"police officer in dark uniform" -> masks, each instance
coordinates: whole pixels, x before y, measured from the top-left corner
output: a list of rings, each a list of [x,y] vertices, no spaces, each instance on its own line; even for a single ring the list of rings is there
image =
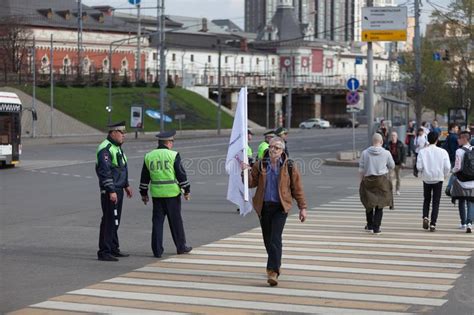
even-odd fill
[[[287,143],[288,133],[288,129],[287,129],[283,127],[280,127],[275,130],[276,137],[277,136],[283,139],[285,143],[285,153],[288,158],[289,156],[289,152]]]
[[[123,198],[125,192],[128,198],[132,198],[133,192],[128,181],[128,174],[127,159],[121,148],[125,138],[125,121],[107,126],[109,129],[108,137],[98,146],[96,154],[97,156],[96,171],[99,181],[101,196],[101,201],[102,215],[100,227],[98,260],[105,261],[118,261],[118,257],[127,257],[128,255],[119,250],[118,230],[121,218]]]
[[[151,244],[154,257],[161,258],[163,251],[163,225],[165,216],[168,216],[168,220],[173,240],[177,250],[177,254],[188,254],[192,249],[192,247],[187,246],[181,212],[181,194],[183,190],[185,200],[190,200],[190,186],[178,152],[173,151],[175,131],[169,131],[158,134],[158,148],[148,152],[145,156],[141,174],[140,187],[139,187],[142,200],[146,205],[149,200],[148,190],[150,190],[153,204],[152,231],[152,240]]]

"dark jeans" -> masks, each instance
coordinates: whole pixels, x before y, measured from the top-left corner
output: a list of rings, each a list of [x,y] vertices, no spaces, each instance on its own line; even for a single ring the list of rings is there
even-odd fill
[[[109,193],[105,192],[105,191],[101,193],[101,201],[102,215],[100,227],[99,243],[99,247],[98,256],[109,255],[113,252],[119,252],[118,230],[121,218],[123,199],[124,194],[122,188],[121,190],[116,191],[117,195],[117,203],[115,204],[110,201]]]
[[[263,238],[268,257],[267,264],[267,269],[274,271],[280,274],[282,251],[282,235],[287,216],[281,204],[277,203],[264,202],[260,220]]]
[[[367,228],[370,230],[379,231],[380,229],[381,224],[383,215],[383,208],[377,208],[373,209],[366,209]]]
[[[415,152],[414,151],[413,167],[413,173],[416,178],[418,175],[418,170],[416,165],[417,163],[417,155],[419,155]]]
[[[443,181],[433,184],[428,184],[424,182],[423,185],[424,196],[423,209],[423,218],[429,217],[431,199],[433,200],[432,207],[430,223],[432,225],[436,225],[439,209],[440,201],[442,190]]]
[[[153,253],[156,257],[160,257],[163,252],[163,227],[165,216],[168,216],[168,221],[173,240],[178,252],[183,251],[186,246],[186,241],[183,223],[181,213],[181,194],[176,197],[166,198],[152,198],[153,203],[152,234],[151,244]]]

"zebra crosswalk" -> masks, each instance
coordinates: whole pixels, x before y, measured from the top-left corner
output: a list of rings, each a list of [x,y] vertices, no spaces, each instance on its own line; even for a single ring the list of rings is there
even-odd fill
[[[446,197],[442,199],[437,229],[434,233],[423,230],[421,225],[422,189],[419,180],[404,178],[401,196],[395,196],[395,210],[385,210],[381,236],[364,232],[365,216],[357,194],[311,208],[307,223],[300,223],[296,215],[289,216],[285,228],[282,272],[278,287],[269,287],[266,283],[266,256],[260,229],[253,229],[194,249],[190,255],[173,256],[114,278],[30,306],[13,314],[100,313],[127,314],[183,314],[190,313],[223,314],[290,313],[330,314],[403,314],[432,312],[446,303],[448,291],[452,289],[468,259],[472,257],[474,246],[471,235],[458,228],[459,222],[458,211]]]

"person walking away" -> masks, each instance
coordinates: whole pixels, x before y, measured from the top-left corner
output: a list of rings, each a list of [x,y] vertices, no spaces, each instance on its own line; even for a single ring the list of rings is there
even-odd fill
[[[401,183],[400,174],[401,170],[405,165],[406,161],[405,148],[404,144],[399,140],[397,132],[392,132],[390,140],[387,145],[386,149],[390,152],[395,163],[394,169],[390,171],[390,175],[392,182],[395,178],[396,183],[395,188],[396,186],[396,194],[400,196],[400,181]]]
[[[416,167],[417,156],[418,156],[419,151],[428,145],[427,138],[422,127],[417,130],[417,136],[416,136],[414,141],[415,149],[415,154],[413,162],[413,173],[415,177],[418,177],[418,171]]]
[[[447,136],[443,145],[443,147],[448,153],[451,165],[451,167],[454,167],[456,156],[456,152],[459,147],[458,140],[459,126],[454,123],[450,123],[448,127],[449,128],[448,132],[448,136]]]
[[[277,136],[283,139],[285,143],[285,153],[287,157],[289,157],[288,142],[287,144],[288,134],[288,129],[287,129],[283,127],[280,127],[275,130],[276,137]]]
[[[460,228],[465,229],[467,234],[472,232],[472,217],[474,214],[474,152],[473,148],[470,144],[471,134],[467,131],[462,131],[458,139],[460,147],[456,152],[455,164],[452,171],[455,176],[452,184],[451,193],[451,197],[458,200],[459,213],[460,217]]]
[[[365,228],[367,232],[377,234],[381,233],[380,227],[382,222],[383,212],[383,208],[388,206],[393,208],[393,198],[392,185],[388,176],[389,170],[394,169],[395,163],[390,152],[386,150],[382,147],[383,143],[383,139],[381,134],[375,133],[372,138],[372,146],[363,151],[359,163],[359,171],[361,180],[359,189],[360,199],[366,210],[366,216],[367,224]]]
[[[167,216],[173,240],[177,250],[177,254],[188,254],[193,248],[186,245],[186,240],[181,211],[181,195],[183,190],[185,200],[190,200],[190,184],[187,178],[179,153],[173,150],[175,131],[169,131],[158,134],[158,147],[145,155],[140,180],[140,192],[142,200],[146,206],[149,200],[148,190],[150,190],[153,205],[152,228],[152,236],[151,245],[154,256],[160,259],[163,253],[163,225],[165,217]]]
[[[385,120],[381,120],[380,123],[380,125],[377,131],[377,133],[381,134],[383,139],[383,145],[384,147],[387,143],[389,139],[389,131],[387,126],[386,125]]]
[[[127,158],[122,150],[122,145],[125,139],[125,121],[114,124],[108,125],[109,132],[107,137],[98,147],[96,153],[96,173],[99,180],[101,199],[102,216],[100,225],[98,260],[103,261],[118,261],[118,257],[126,257],[130,255],[120,251],[118,235],[118,230],[121,219],[124,190],[128,198],[132,197],[133,191],[129,184],[128,177],[128,169]]]
[[[411,157],[412,153],[414,154],[415,152],[414,140],[416,135],[415,130],[413,123],[413,121],[409,121],[408,126],[406,133],[406,145],[408,146],[407,155],[409,157]]]
[[[273,130],[271,130],[264,133],[264,141],[259,144],[258,149],[257,156],[257,160],[261,160],[269,146],[269,142],[272,138],[276,136]]]
[[[451,168],[448,153],[443,149],[436,146],[439,135],[435,132],[430,132],[428,135],[429,146],[420,150],[418,154],[416,166],[422,176],[424,197],[423,206],[423,229],[433,232],[436,230],[437,220],[439,209],[442,187],[444,179],[449,173]],[[430,205],[432,199],[432,203],[431,220],[429,219]]]
[[[296,199],[299,210],[299,218],[302,223],[307,219],[307,206],[300,173],[295,163],[287,157],[284,152],[285,146],[284,140],[278,137],[270,139],[269,148],[264,158],[255,163],[249,174],[249,187],[252,188],[256,187],[256,192],[253,198],[253,206],[259,218],[265,247],[268,256],[266,269],[267,273],[267,282],[270,286],[274,286],[278,285],[278,278],[281,272],[282,244],[282,234],[288,214],[292,206],[292,199]],[[247,165],[242,164],[243,169],[247,168]]]

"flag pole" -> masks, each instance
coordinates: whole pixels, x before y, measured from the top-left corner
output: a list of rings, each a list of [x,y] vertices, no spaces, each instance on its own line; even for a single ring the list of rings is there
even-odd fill
[[[247,153],[248,141],[248,107],[247,109],[248,103],[248,98],[247,87],[245,87],[244,111],[244,118],[243,125],[244,123],[243,129],[245,133],[244,140],[244,148],[243,161],[247,166],[248,164],[248,157]],[[244,199],[247,203],[249,200],[248,176],[249,169],[245,169],[247,170],[244,173]]]

